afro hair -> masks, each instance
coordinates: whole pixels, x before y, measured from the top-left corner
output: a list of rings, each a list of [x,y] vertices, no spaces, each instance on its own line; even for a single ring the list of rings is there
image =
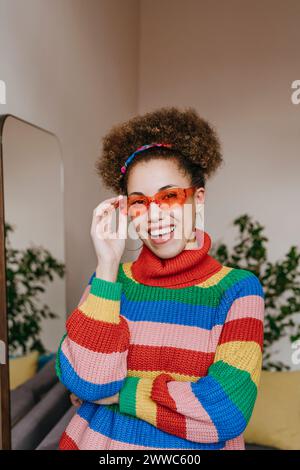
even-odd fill
[[[215,130],[207,121],[199,116],[194,108],[189,107],[182,111],[175,107],[164,107],[142,115],[137,115],[125,122],[114,126],[102,139],[103,144],[102,153],[95,163],[95,169],[107,188],[112,189],[118,194],[126,194],[128,175],[130,171],[139,161],[158,157],[163,158],[176,158],[180,168],[190,175],[192,184],[198,186],[204,186],[206,179],[210,177],[222,163],[222,159],[220,142]],[[156,147],[145,150],[138,154],[129,165],[125,175],[121,172],[121,168],[128,157],[140,146],[156,142],[172,143],[172,148]]]

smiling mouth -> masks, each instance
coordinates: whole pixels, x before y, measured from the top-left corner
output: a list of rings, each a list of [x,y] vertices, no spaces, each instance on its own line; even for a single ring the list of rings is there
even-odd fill
[[[148,231],[151,243],[155,245],[160,245],[168,243],[174,238],[175,228],[174,224],[170,226],[158,229],[152,230],[151,229]]]
[[[148,232],[151,238],[156,239],[156,238],[158,239],[163,237],[169,234],[174,232],[175,228],[175,225],[170,225],[172,226],[169,226],[157,229],[149,229]]]

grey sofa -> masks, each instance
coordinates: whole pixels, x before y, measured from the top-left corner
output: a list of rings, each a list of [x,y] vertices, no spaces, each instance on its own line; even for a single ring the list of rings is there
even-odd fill
[[[55,371],[55,357],[41,368],[35,376],[11,391],[11,429],[12,449],[18,450],[25,449],[37,449],[39,445],[48,435],[68,410],[72,407],[69,397],[70,393],[59,381]],[[58,441],[60,436],[57,436]]]
[[[15,389],[11,391],[12,446],[13,450],[25,450],[29,449],[42,450],[58,450],[58,444],[60,437],[74,414],[76,413],[76,408],[71,404],[70,397],[70,391],[66,389],[58,379],[55,370],[55,357],[41,368],[35,376]],[[246,449],[252,450],[273,450],[273,448],[254,445],[246,444]]]

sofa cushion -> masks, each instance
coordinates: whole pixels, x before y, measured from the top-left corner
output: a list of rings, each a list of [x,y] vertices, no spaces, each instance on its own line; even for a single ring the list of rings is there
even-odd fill
[[[23,384],[24,390],[30,390],[34,397],[36,403],[47,393],[49,389],[53,387],[58,381],[58,378],[56,374],[55,367],[55,358],[53,358],[42,367],[35,376],[30,379]]]
[[[38,373],[14,389],[10,391],[11,415],[11,427],[14,427],[20,419],[24,417],[30,410],[47,392],[54,385],[59,381],[55,371],[55,359],[47,363],[43,368],[38,371]]]
[[[13,390],[24,383],[36,374],[38,367],[38,358],[39,354],[36,350],[20,357],[15,357],[11,356],[9,359],[9,374],[10,390]]]
[[[244,433],[245,442],[285,450],[300,450],[300,444],[300,371],[287,371],[275,372],[263,370],[261,375],[261,379],[257,398],[251,418],[247,427]]]
[[[15,389],[16,390],[11,390],[10,395],[10,400],[11,422],[11,427],[14,427],[20,419],[21,419],[33,408],[35,404],[35,400],[32,391],[24,389],[24,387],[20,386]]]

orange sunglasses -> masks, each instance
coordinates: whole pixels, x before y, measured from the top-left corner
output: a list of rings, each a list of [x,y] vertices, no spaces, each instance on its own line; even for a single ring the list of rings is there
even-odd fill
[[[137,195],[131,195],[127,197],[127,209],[126,213],[132,217],[136,217],[148,211],[151,202],[154,202],[159,205],[160,208],[164,210],[168,210],[174,205],[183,205],[188,197],[194,193],[196,188],[193,186],[186,188],[181,188],[177,187],[165,189],[158,192],[153,196]]]

